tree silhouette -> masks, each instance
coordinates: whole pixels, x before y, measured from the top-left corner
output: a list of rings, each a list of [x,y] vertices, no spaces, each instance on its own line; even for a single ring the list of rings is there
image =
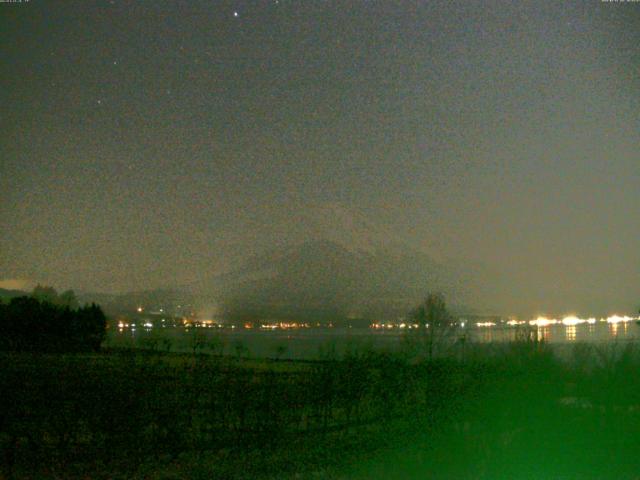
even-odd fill
[[[79,308],[79,303],[73,290],[67,290],[58,295],[57,291],[52,286],[45,286],[38,284],[31,293],[31,297],[42,302],[47,302],[51,304],[69,308],[74,310]]]
[[[428,359],[431,360],[436,352],[442,345],[448,335],[455,326],[454,320],[446,308],[446,303],[443,295],[439,293],[429,293],[425,299],[411,314],[412,319],[418,324],[419,328],[421,342]]]
[[[79,305],[78,301],[73,290],[67,290],[60,294],[57,299],[56,304],[67,307],[71,309],[78,309]]]
[[[77,309],[72,309],[67,306],[57,305],[51,302],[53,289],[47,290],[45,286],[37,294],[42,300],[32,297],[17,297],[12,299],[8,305],[2,305],[0,309],[0,349],[15,351],[34,351],[51,352],[74,351],[98,351],[106,334],[106,318],[100,307],[94,304]]]
[[[39,301],[54,304],[57,302],[58,296],[57,292],[54,288],[49,286],[45,286],[38,284],[31,293],[31,297]]]

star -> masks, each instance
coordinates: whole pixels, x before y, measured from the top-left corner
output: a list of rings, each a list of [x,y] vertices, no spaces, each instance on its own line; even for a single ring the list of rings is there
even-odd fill
[[[236,11],[234,11],[233,16],[237,18],[239,15],[240,14]]]

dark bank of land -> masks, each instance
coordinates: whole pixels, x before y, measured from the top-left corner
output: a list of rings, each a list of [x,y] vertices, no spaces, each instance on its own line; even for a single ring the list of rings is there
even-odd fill
[[[549,345],[525,332],[515,342],[496,345],[463,342],[450,350],[446,334],[451,324],[442,298],[432,295],[414,314],[420,329],[408,332],[400,349],[392,354],[355,344],[339,354],[327,346],[317,361],[287,361],[252,358],[240,347],[233,356],[207,354],[197,341],[189,354],[161,352],[151,343],[148,349],[99,349],[105,337],[106,319],[98,305],[79,307],[71,294],[61,295],[41,287],[44,298],[20,297],[0,306],[0,476],[7,479],[195,479],[199,478],[250,479],[323,478],[350,479],[497,479],[502,478],[635,479],[640,468],[640,352],[634,344],[576,345],[569,358],[559,359]]]
[[[328,351],[321,362],[290,362],[124,350],[95,353],[2,353],[0,357],[0,443],[3,478],[143,478],[147,479],[242,478],[377,478],[494,479],[498,478],[635,479],[640,468],[640,353],[634,345],[600,347],[576,346],[572,362],[559,362],[545,343],[525,340],[501,346],[470,347],[464,359],[423,359],[356,349],[338,357]]]

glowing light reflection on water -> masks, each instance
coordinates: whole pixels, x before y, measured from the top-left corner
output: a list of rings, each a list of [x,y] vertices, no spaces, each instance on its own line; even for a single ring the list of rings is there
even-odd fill
[[[307,358],[316,357],[320,349],[334,346],[338,352],[358,345],[379,349],[396,350],[412,335],[419,334],[419,331],[395,328],[376,329],[358,328],[309,328],[265,330],[236,328],[160,328],[113,328],[108,331],[107,346],[156,348],[157,350],[192,351],[194,340],[199,336],[203,353],[213,353],[213,344],[223,345],[222,352],[233,355],[237,345],[242,344],[254,356],[290,358]],[[481,327],[469,324],[450,333],[454,341],[464,337],[465,342],[487,343],[512,341],[526,338],[543,340],[549,344],[566,345],[578,342],[599,343],[640,340],[640,325],[623,317],[613,317],[593,323],[589,321],[581,322],[569,321],[539,322],[540,326],[504,324]]]

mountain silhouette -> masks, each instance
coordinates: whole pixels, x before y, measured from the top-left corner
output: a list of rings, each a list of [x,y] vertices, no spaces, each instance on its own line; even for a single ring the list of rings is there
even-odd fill
[[[290,212],[285,221],[279,222],[272,219],[267,225],[256,222],[245,231],[247,239],[259,238],[267,246],[261,249],[251,242],[246,242],[244,248],[248,254],[225,272],[209,278],[201,287],[202,296],[215,299],[220,311],[227,319],[236,320],[321,320],[335,321],[348,318],[389,319],[404,315],[429,291],[439,291],[461,303],[460,274],[431,259],[429,254],[414,247],[406,240],[394,234],[391,230],[373,222],[360,212],[355,212],[336,204],[327,204]],[[236,252],[242,252],[244,242],[235,244]]]

